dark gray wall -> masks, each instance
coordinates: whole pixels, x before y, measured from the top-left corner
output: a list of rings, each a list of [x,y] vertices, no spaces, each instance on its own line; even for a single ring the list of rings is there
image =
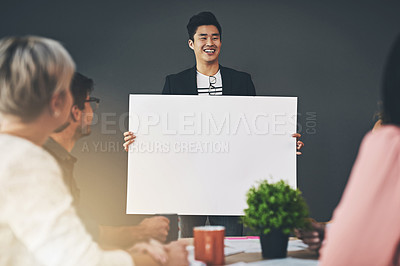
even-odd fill
[[[187,46],[186,24],[190,16],[204,10],[209,10],[215,13],[223,28],[223,48],[220,62],[224,65],[251,73],[259,95],[299,96],[299,129],[306,144],[298,161],[298,183],[310,207],[312,216],[320,220],[329,219],[341,196],[363,136],[373,125],[373,115],[377,110],[382,68],[391,43],[400,30],[399,1],[281,1],[236,1],[230,0],[204,1],[66,1],[62,2],[14,1],[2,1],[0,9],[0,36],[34,34],[53,38],[61,41],[71,53],[76,62],[79,71],[94,79],[96,83],[94,95],[101,98],[99,121],[93,128],[93,135],[79,142],[73,152],[79,159],[76,172],[85,205],[92,205],[93,212],[105,223],[120,223],[124,221],[126,189],[127,155],[122,149],[122,133],[125,129],[123,114],[128,111],[128,93],[160,93],[167,74],[178,72],[195,64],[192,52]]]

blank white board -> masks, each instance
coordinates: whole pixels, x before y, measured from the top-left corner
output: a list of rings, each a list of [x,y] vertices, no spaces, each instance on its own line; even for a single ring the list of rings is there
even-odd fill
[[[131,145],[128,156],[127,209],[127,214],[177,213],[183,215],[243,215],[243,210],[246,206],[246,191],[260,180],[267,179],[273,182],[282,179],[288,182],[292,187],[296,187],[296,139],[290,136],[296,132],[297,116],[297,97],[223,96],[212,97],[202,96],[140,95],[130,95],[129,120],[129,130],[134,132],[137,137],[135,142]]]

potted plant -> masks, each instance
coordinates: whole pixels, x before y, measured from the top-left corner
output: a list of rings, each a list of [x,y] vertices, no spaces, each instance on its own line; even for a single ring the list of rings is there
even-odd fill
[[[294,228],[306,228],[310,227],[308,218],[309,214],[307,205],[301,194],[300,190],[291,188],[287,183],[282,180],[275,183],[270,183],[266,180],[260,182],[258,186],[251,187],[247,193],[247,200],[248,208],[244,210],[245,216],[241,218],[244,225],[260,235],[260,240],[262,248],[262,254],[264,258],[281,258],[286,257],[289,234]]]

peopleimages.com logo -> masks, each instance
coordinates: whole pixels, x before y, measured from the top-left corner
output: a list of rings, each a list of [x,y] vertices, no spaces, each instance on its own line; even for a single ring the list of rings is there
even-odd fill
[[[232,148],[231,143],[236,135],[253,136],[274,135],[279,136],[290,135],[296,132],[305,135],[313,135],[318,133],[317,112],[306,112],[305,116],[300,113],[295,114],[279,113],[259,113],[250,115],[243,112],[228,112],[217,114],[206,112],[192,112],[170,113],[172,112],[132,114],[126,113],[119,115],[115,113],[106,113],[94,114],[92,125],[103,135],[113,135],[119,137],[115,140],[103,141],[85,141],[82,145],[82,152],[118,152],[123,151],[123,138],[122,133],[128,131],[128,125],[137,137],[136,142],[129,146],[130,151],[142,153],[146,152],[167,153],[228,153]]]
[[[216,117],[211,113],[181,113],[179,116],[166,113],[160,114],[151,113],[139,115],[135,114],[130,117],[128,112],[119,115],[114,112],[105,112],[98,114],[96,112],[93,116],[92,126],[100,127],[100,133],[106,135],[115,135],[129,130],[128,124],[136,122],[135,130],[145,127],[142,131],[150,133],[151,128],[155,126],[162,126],[164,134],[193,134],[193,130],[198,134],[213,134],[213,132],[217,134],[224,132],[230,134],[235,134],[242,127],[249,132],[255,134],[282,134],[282,127],[286,124],[294,124],[296,119],[295,115],[282,113],[270,114],[260,113],[250,117],[244,113],[235,119],[230,116],[229,113],[225,113],[221,119]],[[302,123],[298,120],[296,124],[297,133],[313,135],[318,132],[317,116],[317,112],[305,112],[305,122]],[[298,113],[297,118],[303,118],[304,114]],[[289,118],[287,122],[282,119]]]
[[[217,115],[209,112],[173,113],[166,112],[161,114],[156,113],[134,114],[129,118],[131,130],[139,134],[144,135],[152,134],[156,131],[164,135],[235,135],[239,134],[256,135],[266,135],[271,134],[276,135],[291,134],[296,125],[296,115],[284,113],[273,113],[275,114],[259,113],[250,115],[242,112],[235,113],[229,112]]]

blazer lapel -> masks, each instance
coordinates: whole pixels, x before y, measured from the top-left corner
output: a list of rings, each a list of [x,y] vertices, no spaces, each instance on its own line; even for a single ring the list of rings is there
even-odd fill
[[[197,82],[197,77],[196,66],[192,67],[189,74],[189,80],[188,80],[190,85],[189,87],[190,91],[186,94],[191,95],[198,95]]]
[[[220,65],[220,69],[222,82],[222,88],[223,86],[222,93],[224,95],[231,95],[232,87],[232,80],[230,74],[229,76],[229,72],[226,71],[224,67]]]

